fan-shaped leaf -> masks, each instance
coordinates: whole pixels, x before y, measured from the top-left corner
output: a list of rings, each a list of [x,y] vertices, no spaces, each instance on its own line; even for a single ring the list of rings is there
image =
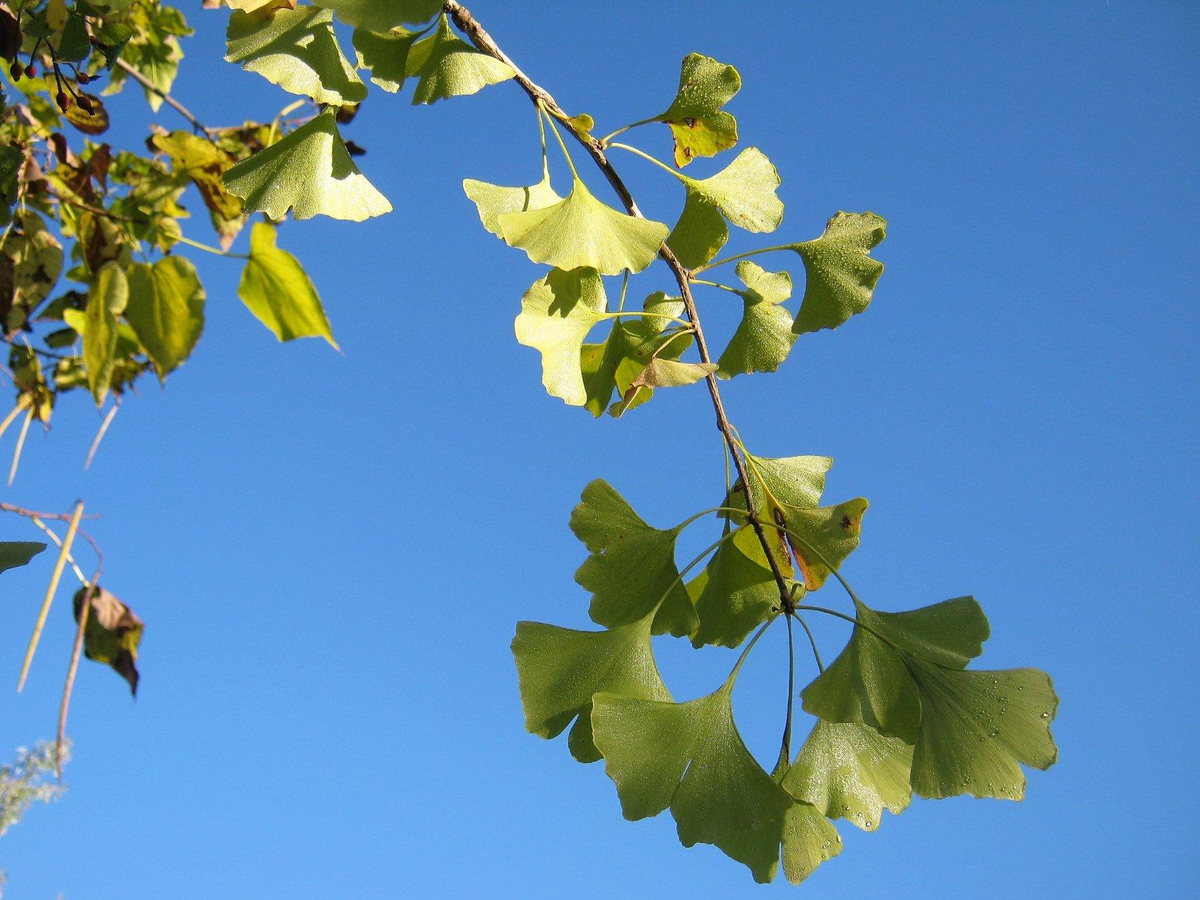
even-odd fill
[[[654,119],[669,125],[675,140],[674,158],[677,166],[684,167],[696,157],[708,157],[736,145],[738,137],[736,119],[721,109],[740,90],[741,80],[736,68],[693,52],[683,59],[678,93],[670,107]]]
[[[580,358],[584,339],[593,326],[603,319],[607,304],[602,279],[594,269],[581,268],[568,271],[556,268],[529,289],[522,299],[522,312],[516,317],[515,330],[518,343],[537,349],[542,355],[543,383],[548,393],[561,399],[569,405],[583,406],[588,398],[580,365]]]
[[[462,186],[468,197],[476,206],[484,228],[498,237],[503,237],[499,223],[500,216],[513,212],[541,209],[557,203],[562,200],[552,188],[548,166],[543,158],[543,177],[538,183],[527,187],[513,187],[496,185],[472,179],[465,179]]]
[[[782,304],[791,297],[792,285],[790,275],[785,272],[775,273],[767,272],[750,260],[742,260],[737,267],[737,274],[747,288],[743,293],[744,308],[742,320],[718,361],[718,376],[727,379],[743,373],[776,371],[788,355],[796,337],[792,330],[792,315]]]
[[[443,6],[442,0],[313,0],[315,5],[333,11],[340,21],[352,26],[381,34],[407,24],[423,24],[433,18]]]
[[[837,327],[855,314],[863,312],[871,302],[873,291],[884,268],[883,264],[869,256],[869,252],[885,238],[886,220],[872,213],[855,214],[840,212],[829,220],[821,237],[793,246],[803,259],[807,275],[804,297],[793,328],[799,334]]]
[[[420,34],[399,29],[383,33],[379,33],[356,27],[351,40],[356,52],[358,67],[371,70],[371,81],[391,93],[398,92],[405,82],[409,52]]]
[[[419,78],[412,100],[412,104],[431,104],[439,100],[474,94],[486,86],[511,79],[516,74],[509,65],[477,50],[453,33],[447,17],[444,13],[440,18],[436,33],[418,43],[409,50],[406,72]]]

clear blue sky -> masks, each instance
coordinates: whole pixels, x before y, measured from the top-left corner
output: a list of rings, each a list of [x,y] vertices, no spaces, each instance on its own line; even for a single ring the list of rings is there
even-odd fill
[[[347,135],[370,151],[359,163],[397,211],[363,226],[316,220],[282,228],[280,243],[304,259],[322,292],[344,356],[314,340],[281,347],[236,301],[237,264],[195,253],[209,291],[207,335],[188,366],[123,409],[89,474],[80,465],[98,423],[82,395],[59,407],[52,434],[31,436],[12,500],[64,509],[79,495],[106,517],[94,530],[108,552],[108,585],[147,620],[137,704],[114,674],[92,664],[82,671],[72,712],[69,793],[56,808],[37,808],[0,845],[11,898],[519,896],[748,896],[750,875],[710,847],[680,848],[669,817],[627,824],[605,773],[524,732],[509,640],[522,617],[586,628],[587,597],[571,578],[584,553],[565,525],[584,483],[605,476],[653,523],[667,526],[712,503],[723,477],[705,391],[673,390],[621,421],[596,420],[542,393],[536,353],[514,343],[511,320],[537,268],[484,232],[458,184],[464,176],[521,184],[537,176],[536,133],[528,101],[511,85],[423,109],[375,91]],[[994,630],[981,665],[1045,667],[1061,693],[1058,766],[1031,774],[1026,801],[919,801],[871,835],[842,826],[846,850],[797,890],[782,880],[755,893],[961,897],[1193,896],[1198,892],[1196,738],[1197,357],[1196,242],[1200,6],[1182,3],[929,4],[515,3],[479,0],[471,6],[511,55],[571,110],[591,112],[604,131],[657,111],[672,97],[681,56],[695,49],[739,66],[745,86],[733,105],[745,144],[763,148],[783,173],[784,240],[814,238],[834,210],[873,210],[889,218],[885,274],[870,311],[835,332],[803,337],[779,375],[738,378],[725,389],[731,415],[756,453],[833,455],[830,497],[869,497],[862,544],[845,569],[869,604],[897,610],[973,592]],[[196,12],[177,94],[208,123],[270,116],[287,98],[260,78],[221,62],[224,14]],[[0,698],[0,747],[52,736],[72,626],[63,592],[24,695]],[[768,760],[778,740],[782,633],[769,635],[735,694],[749,747]],[[4,576],[0,658],[13,683],[48,565]],[[728,651],[695,652],[667,641],[659,659],[675,697],[707,693],[729,669]],[[649,213],[673,217],[678,190],[639,159],[616,158]],[[130,91],[112,138],[130,143],[144,135],[145,104]],[[668,154],[666,129],[634,134],[643,148]],[[721,294],[703,301],[716,330],[730,323]],[[832,656],[847,631],[823,622],[819,636]],[[3,537],[36,537],[13,518]],[[660,272],[642,278],[646,291],[668,285]]]

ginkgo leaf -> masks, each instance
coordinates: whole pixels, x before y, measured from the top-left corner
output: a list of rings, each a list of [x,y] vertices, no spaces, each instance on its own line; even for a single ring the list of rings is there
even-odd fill
[[[576,175],[571,193],[565,199],[545,207],[503,214],[498,219],[501,234],[508,245],[525,250],[531,261],[569,270],[581,267],[593,268],[606,275],[616,275],[627,269],[636,273],[647,267],[657,255],[669,231],[665,224],[624,214],[595,198],[583,182]]]
[[[605,760],[605,771],[615,783],[625,818],[632,820],[651,817],[670,807],[683,846],[709,842],[749,868],[758,882],[770,881],[778,865],[785,818],[794,801],[749,753],[734,723],[731,701],[732,679],[714,693],[683,704],[597,692],[593,699],[592,724],[594,741]]]
[[[921,797],[941,798],[963,794],[1017,800],[1023,799],[1026,782],[1020,763],[1045,770],[1057,760],[1057,751],[1050,734],[1050,724],[1057,710],[1058,700],[1048,674],[1036,669],[986,670],[973,671],[939,665],[905,654],[905,660],[915,682],[921,700],[921,720],[913,755],[912,786]]]
[[[439,100],[474,94],[486,86],[503,82],[514,77],[515,73],[510,65],[479,51],[454,33],[447,17],[444,13],[440,18],[436,32],[413,46],[409,51],[406,72],[419,78],[412,100],[413,105],[431,104]]]
[[[128,270],[128,301],[124,311],[125,319],[133,329],[140,343],[155,366],[160,382],[189,357],[201,335],[204,323],[205,292],[193,264],[182,257],[170,256],[159,260],[153,265],[135,264]]]
[[[361,28],[356,28],[351,39],[355,49],[358,66],[371,70],[371,81],[391,93],[397,93],[405,82],[408,56],[414,43],[420,34],[399,29],[382,33],[378,33]]]
[[[84,632],[84,653],[87,658],[108,665],[128,682],[132,694],[136,696],[139,679],[136,663],[140,642],[144,629],[144,623],[128,606],[102,587],[82,587],[75,593],[73,600],[75,620],[79,621],[85,598],[90,596],[89,613]]]
[[[527,731],[548,739],[555,737],[575,720],[568,742],[572,755],[581,762],[591,762],[601,758],[592,739],[591,709],[594,695],[601,691],[625,697],[648,700],[669,700],[670,696],[659,674],[651,649],[651,618],[611,630],[596,632],[571,630],[545,624],[525,621],[518,623],[512,647],[516,662]]]
[[[235,63],[292,93],[308,96],[318,103],[341,106],[362,101],[367,96],[367,89],[342,52],[333,29],[333,14],[328,10],[310,6],[300,6],[294,9],[277,9],[269,18],[238,11],[232,12],[228,24],[226,61]]]
[[[110,386],[114,367],[118,338],[118,316],[124,311],[128,298],[128,285],[125,273],[116,262],[109,262],[100,268],[90,286],[85,311],[85,329],[83,337],[83,360],[87,375],[88,387],[97,406],[102,405]]]
[[[790,883],[799,884],[816,870],[821,863],[838,855],[842,848],[842,841],[836,829],[815,806],[803,802],[794,802],[785,815],[782,838],[782,857],[784,874]]]
[[[690,269],[698,269],[710,262],[729,239],[729,230],[724,218],[716,208],[697,193],[688,191],[681,216],[668,236],[666,243],[684,267]]]
[[[739,646],[754,628],[777,613],[780,600],[779,589],[757,536],[751,527],[747,526],[720,546],[703,571],[687,587],[694,601],[700,624],[691,638],[695,648],[708,644],[731,647]],[[803,597],[801,592],[792,599]]]
[[[912,746],[897,738],[884,736],[872,728],[856,723],[834,723],[819,719],[781,784],[794,798],[810,803],[830,818],[845,818],[861,828],[870,831],[879,827],[883,808],[898,815],[911,802],[910,778],[913,754]]]
[[[46,549],[46,544],[38,542],[0,542],[0,573],[15,568],[28,564],[32,558]]]
[[[915,744],[921,716],[921,699],[901,653],[893,645],[903,645],[928,662],[963,666],[980,653],[988,632],[987,620],[973,598],[963,597],[911,611],[892,613],[873,610],[862,604],[855,604],[858,619],[845,650],[830,666],[801,692],[804,710],[829,722],[853,722],[867,725],[882,733]]]
[[[333,11],[339,20],[355,27],[382,34],[405,24],[423,24],[433,18],[443,6],[442,0],[313,0],[315,5]]]
[[[761,151],[752,147],[744,150],[722,171],[706,179],[694,179],[677,172],[672,172],[684,185],[690,199],[715,208],[731,223],[745,230],[756,233],[775,231],[782,220],[785,205],[777,198],[776,191],[781,182],[777,169]]]
[[[391,211],[391,205],[356,168],[337,128],[333,112],[327,110],[274,144],[255,154],[227,171],[223,179],[230,191],[244,201],[247,211],[262,211],[275,220],[281,219],[291,209],[296,219],[305,219],[320,214],[343,220],[359,221]]]
[[[337,349],[329,322],[312,281],[294,256],[276,246],[276,229],[272,224],[256,222],[251,230],[250,253],[238,285],[238,295],[248,309],[282,341],[305,337],[321,337]]]
[[[596,479],[587,486],[571,515],[570,528],[592,553],[575,573],[575,581],[593,594],[589,614],[596,623],[606,627],[615,627],[639,620],[654,612],[652,632],[686,636],[698,625],[695,610],[680,577],[675,558],[675,544],[682,527],[663,530],[648,525],[607,481]]]
[[[870,251],[885,238],[886,220],[870,212],[858,214],[839,212],[829,220],[821,237],[792,246],[803,259],[807,275],[805,293],[793,328],[797,334],[835,328],[856,314],[864,311],[871,302],[873,291],[883,271],[883,264],[869,256]]]
[[[264,15],[278,9],[292,9],[296,6],[297,0],[225,0],[226,5],[233,9],[260,15]]]
[[[792,332],[792,315],[782,304],[791,297],[792,285],[790,275],[785,272],[774,273],[765,271],[753,261],[742,260],[735,271],[747,288],[741,293],[744,303],[743,318],[718,361],[718,376],[727,379],[743,373],[776,371],[788,355],[797,336]]]
[[[580,363],[580,356],[586,334],[604,317],[607,303],[602,280],[594,269],[579,268],[567,271],[554,269],[530,288],[522,298],[522,312],[516,317],[515,330],[518,343],[538,350],[542,357],[543,383],[549,395],[558,397],[569,405],[582,406],[587,400]]]
[[[601,343],[583,345],[580,362],[587,399],[585,407],[598,417],[606,410],[616,418],[650,400],[654,392],[653,386],[635,383],[652,360],[677,360],[691,344],[691,334],[671,325],[670,319],[683,315],[684,305],[680,298],[668,297],[664,292],[654,292],[643,303],[644,317],[635,315],[615,321],[607,338]]]
[[[643,369],[631,384],[632,388],[650,387],[648,388],[686,386],[703,379],[717,370],[717,365],[712,363],[691,363],[655,357]]]
[[[787,508],[786,513],[787,540],[799,565],[806,589],[812,592],[821,588],[833,570],[837,570],[859,543],[862,518],[869,504],[864,498],[856,498],[834,506],[809,509]]]
[[[563,200],[552,188],[548,164],[543,157],[543,174],[540,181],[528,187],[513,187],[497,185],[472,179],[465,179],[462,184],[467,197],[476,205],[479,216],[485,229],[498,237],[503,238],[499,222],[500,217],[508,213],[540,209],[550,206]]]
[[[677,166],[684,167],[696,157],[709,157],[736,145],[738,137],[736,119],[721,109],[740,90],[741,80],[736,68],[693,52],[683,59],[678,93],[670,107],[653,120],[668,123],[675,141],[674,157]]]

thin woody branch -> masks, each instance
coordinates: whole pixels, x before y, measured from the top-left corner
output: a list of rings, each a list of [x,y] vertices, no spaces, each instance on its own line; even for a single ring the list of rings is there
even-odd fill
[[[138,70],[119,57],[116,61],[116,66],[124,71],[144,88],[160,97],[166,103],[191,123],[194,129],[201,131],[210,139],[217,133],[217,129],[211,129],[203,125],[192,112],[167,92],[156,86]]]
[[[535,104],[539,103],[554,117],[566,123],[571,118],[559,105],[550,93],[530,79],[500,48],[496,42],[467,9],[454,0],[446,0],[443,7],[445,12],[478,50],[509,65],[515,73],[515,80]],[[659,254],[670,269],[678,285],[688,319],[691,323],[702,363],[711,363],[711,358],[691,289],[691,274],[664,243]],[[567,129],[584,148],[604,175],[631,216],[644,218],[631,193],[606,156],[603,143],[590,135],[584,135],[569,125]],[[743,486],[749,487],[749,479],[745,461],[723,405],[715,375],[709,374],[706,379],[718,427],[724,438]],[[748,517],[764,551],[779,590],[781,611],[790,611],[794,605],[785,579],[759,517],[754,498],[748,489],[744,491]]]

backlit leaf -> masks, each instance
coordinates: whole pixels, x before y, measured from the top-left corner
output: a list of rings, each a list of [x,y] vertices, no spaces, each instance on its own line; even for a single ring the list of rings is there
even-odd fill
[[[654,119],[669,125],[675,140],[674,158],[677,166],[684,167],[695,158],[712,156],[736,145],[738,136],[736,119],[721,108],[740,90],[741,80],[736,68],[693,52],[683,59],[678,93],[670,107]]]
[[[755,147],[745,149],[722,171],[706,179],[694,179],[679,173],[673,173],[684,184],[690,199],[716,208],[731,223],[748,231],[757,233],[774,231],[782,221],[784,206],[775,193],[781,182],[776,168],[763,153]]]
[[[250,252],[238,288],[238,295],[252,313],[282,341],[303,337],[321,337],[336,348],[327,317],[313,283],[295,257],[276,246],[276,228],[268,223],[255,223],[251,231]]]
[[[378,33],[361,28],[356,28],[351,39],[356,51],[358,66],[371,70],[371,81],[390,93],[396,93],[404,84],[409,53],[419,34],[401,30]]]
[[[572,755],[581,762],[591,762],[601,758],[593,742],[591,716],[593,696],[600,691],[625,697],[649,700],[669,700],[670,696],[658,672],[651,649],[651,619],[646,619],[615,629],[597,632],[572,630],[534,622],[519,622],[512,645],[517,667],[527,730],[547,739],[555,737],[575,720],[568,742]]]
[[[696,628],[697,620],[692,602],[680,579],[675,557],[675,547],[680,528],[661,530],[648,525],[606,481],[596,479],[587,486],[570,519],[571,529],[592,553],[575,573],[575,581],[593,594],[589,613],[594,622],[607,627],[623,625],[642,619],[657,608],[652,629],[655,634],[668,632],[676,636],[686,636]]]
[[[223,179],[228,189],[244,201],[247,211],[262,211],[273,219],[280,219],[291,209],[298,220],[321,214],[343,220],[359,221],[391,211],[391,205],[358,170],[347,151],[331,111],[326,111],[266,149],[260,151],[227,171]]]
[[[586,335],[603,317],[607,304],[602,280],[594,269],[580,268],[567,271],[555,269],[529,289],[522,299],[522,312],[516,317],[515,330],[518,343],[538,350],[542,357],[543,383],[548,393],[570,405],[582,406],[587,400],[580,363],[580,354]]]
[[[799,334],[837,327],[852,316],[865,310],[871,302],[873,291],[884,268],[882,263],[869,256],[870,251],[885,238],[886,220],[872,213],[855,214],[840,212],[829,220],[821,237],[793,246],[803,259],[807,274],[806,288],[800,310],[795,320],[794,331]]]
[[[381,34],[407,24],[423,24],[433,18],[443,6],[441,0],[312,0],[316,5],[333,11],[340,21],[352,26]]]
[[[333,15],[330,11],[310,6],[301,6],[294,9],[278,9],[268,18],[237,11],[233,12],[228,23],[226,61],[238,64],[290,92],[311,97],[316,103],[338,105],[360,102],[367,96],[367,89],[343,54],[332,26]]]
[[[125,273],[118,264],[110,262],[101,267],[90,287],[85,312],[85,330],[83,338],[83,361],[86,369],[89,389],[97,406],[101,405],[107,395],[112,377],[118,338],[118,315],[124,311],[128,298],[128,285]]]
[[[688,191],[681,216],[671,231],[666,242],[684,267],[690,269],[697,269],[711,261],[726,243],[729,237],[729,230],[724,218],[714,206],[695,192]]]
[[[136,661],[144,627],[142,620],[126,605],[101,586],[94,589],[83,587],[76,592],[73,601],[75,621],[79,620],[85,599],[90,595],[89,613],[84,633],[84,653],[87,658],[108,665],[128,682],[132,694],[136,695],[139,679]]]
[[[412,104],[430,104],[442,99],[473,94],[487,86],[511,79],[516,74],[509,65],[477,50],[454,33],[445,14],[440,17],[436,33],[418,42],[408,53],[407,74],[419,77],[412,100]]]
[[[228,249],[244,224],[241,200],[227,191],[222,176],[234,163],[231,155],[210,141],[184,131],[176,131],[168,134],[155,134],[151,140],[155,147],[168,155],[174,171],[185,174],[196,186],[209,212],[223,249]]]
[[[721,545],[701,573],[688,586],[689,594],[693,597],[700,623],[692,637],[692,645],[698,648],[706,644],[731,647],[739,646],[754,628],[777,613],[780,600],[779,589],[756,534],[748,525]]]
[[[125,318],[133,329],[139,342],[154,363],[160,382],[190,356],[203,330],[205,294],[192,262],[180,257],[170,256],[159,260],[153,266],[140,263],[131,266],[127,274],[128,288],[128,301],[124,311]]]
[[[744,305],[742,320],[718,361],[718,376],[727,379],[743,373],[776,371],[788,355],[796,337],[792,330],[792,315],[782,304],[791,297],[792,285],[790,274],[767,272],[750,260],[742,260],[735,271],[747,288],[742,294]]]
[[[661,223],[626,215],[596,199],[577,176],[570,194],[565,199],[545,207],[503,214],[498,219],[501,235],[509,245],[525,250],[531,261],[550,265],[565,270],[586,267],[598,270],[601,274],[616,275],[627,269],[636,273],[647,267],[656,257],[669,229]]]
[[[462,184],[466,195],[476,206],[484,228],[498,237],[503,237],[499,222],[500,217],[508,213],[540,209],[550,206],[562,200],[552,188],[548,165],[543,158],[543,176],[539,182],[529,187],[513,187],[496,185],[472,179],[465,179]]]

